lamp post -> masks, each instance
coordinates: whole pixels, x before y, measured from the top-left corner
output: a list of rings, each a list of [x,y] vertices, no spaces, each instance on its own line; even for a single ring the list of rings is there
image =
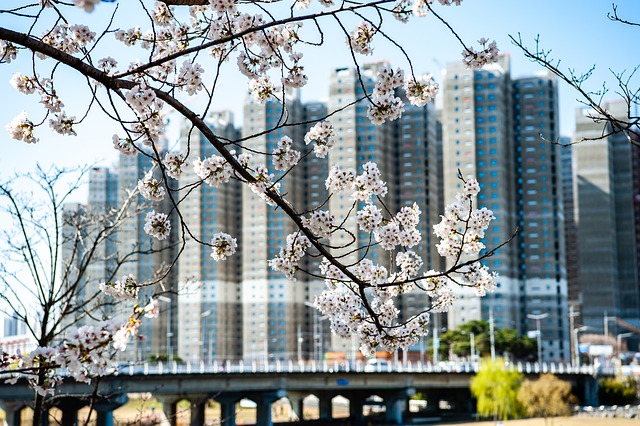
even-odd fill
[[[580,312],[574,311],[574,306],[570,304],[569,309],[569,323],[570,355],[570,359],[572,363],[575,358],[575,355],[578,350],[577,345],[574,345],[573,332],[575,326],[575,322],[574,318],[579,316]]]
[[[470,346],[470,362],[474,362],[476,354],[475,347],[475,333],[470,331],[468,334],[469,334]],[[461,334],[465,335],[468,333],[464,331],[460,331]]]
[[[491,307],[490,310],[489,315],[490,337],[491,361],[495,361],[496,356],[495,351],[495,333],[494,324],[493,307]]]
[[[171,324],[172,314],[171,316],[172,304],[172,299],[168,297],[160,295],[162,296],[158,296],[158,300],[163,302],[168,303],[167,329],[166,335],[167,341],[167,349],[168,361],[169,363],[173,361],[173,352],[171,342],[172,335]]]
[[[583,331],[587,330],[590,327],[586,326],[581,326],[576,328],[575,327],[572,331],[573,335],[573,344],[575,349],[574,354],[574,367],[579,367],[580,363],[579,352],[579,345],[578,334]]]
[[[319,317],[318,311],[314,304],[308,301],[304,301],[304,305],[314,310],[314,314],[313,319],[314,323],[313,332],[314,347],[313,354],[313,359],[317,361],[317,362],[321,362],[324,357],[323,348],[323,335],[320,321],[324,320],[328,317],[326,316]]]
[[[313,360],[318,361],[320,351],[318,339],[319,339],[319,335],[318,331],[319,327],[318,312],[313,303],[306,301],[305,300],[304,305],[313,309],[313,343]]]
[[[475,342],[475,334],[472,332],[470,332],[470,336],[471,354],[471,360],[472,364],[474,362],[476,357]]]
[[[538,363],[540,364],[542,361],[542,350],[541,343],[542,345],[541,332],[540,321],[545,318],[548,317],[548,313],[543,313],[541,314],[527,314],[527,318],[536,320],[537,337],[538,355]]]
[[[620,354],[621,350],[621,344],[622,338],[624,338],[632,336],[635,333],[630,332],[626,332],[626,333],[617,334],[616,338],[618,354]]]
[[[298,364],[302,364],[302,346],[303,340],[301,330],[301,324],[297,324],[297,352]]]
[[[439,325],[438,316],[439,316],[437,312],[434,312],[433,317],[433,365],[438,364],[439,360],[438,358],[440,342],[438,334]]]
[[[603,319],[604,323],[604,335],[606,340],[608,340],[609,333],[608,328],[608,322],[611,320],[617,320],[617,317],[615,316],[609,316],[607,315],[607,311],[605,311]]]
[[[209,309],[204,312],[200,315],[201,319],[202,339],[203,361],[207,361],[211,365],[212,357],[212,349],[213,331],[210,331],[209,335],[208,344],[208,352],[205,352],[205,345],[204,345],[206,338],[206,334],[205,332],[206,328],[203,319],[211,315],[213,310]]]

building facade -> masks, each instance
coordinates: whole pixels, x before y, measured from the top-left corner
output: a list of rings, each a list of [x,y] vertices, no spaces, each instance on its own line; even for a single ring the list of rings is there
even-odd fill
[[[610,336],[619,331],[612,322],[607,328],[604,324],[615,317],[638,325],[639,301],[636,234],[635,230],[637,219],[635,212],[634,171],[639,165],[633,162],[632,146],[624,132],[612,132],[613,128],[607,123],[593,121],[594,111],[580,107],[576,112],[576,138],[598,138],[594,141],[585,141],[574,145],[573,152],[575,207],[575,218],[578,234],[579,283],[582,321],[592,332],[599,333],[609,328]],[[615,117],[626,117],[627,104],[623,102],[609,102],[604,106]]]
[[[520,334],[541,334],[543,360],[569,359],[569,341],[564,232],[564,208],[562,204],[560,156],[557,146],[550,142],[558,138],[557,87],[555,78],[546,75],[517,79],[511,79],[509,56],[503,56],[495,63],[474,71],[457,63],[448,65],[444,77],[443,124],[443,175],[445,203],[453,200],[461,185],[456,174],[477,177],[482,190],[476,202],[492,210],[497,218],[484,235],[488,250],[514,237],[510,243],[500,248],[484,262],[499,274],[497,290],[480,299],[470,291],[462,289],[459,298],[448,314],[449,327],[454,328],[472,319],[493,320],[496,327],[516,329]],[[539,331],[535,319],[541,317]]]

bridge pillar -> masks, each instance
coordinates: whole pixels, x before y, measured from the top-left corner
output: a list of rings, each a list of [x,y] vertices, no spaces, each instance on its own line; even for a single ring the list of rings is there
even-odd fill
[[[427,402],[427,406],[425,411],[431,415],[440,415],[440,405],[439,407],[440,399],[440,393],[436,391],[422,391],[423,395]]]
[[[215,397],[216,401],[220,404],[221,412],[220,424],[232,426],[236,426],[236,404],[240,398],[236,396],[231,396],[222,394]]]
[[[156,399],[163,404],[163,411],[170,426],[176,426],[177,422],[177,403],[183,398],[175,396],[156,396]]]
[[[17,401],[3,400],[1,402],[1,406],[5,413],[5,424],[8,426],[20,426],[20,415],[22,410],[26,404],[22,401]]]
[[[299,421],[303,421],[303,401],[306,396],[306,393],[296,392],[287,392],[287,398],[289,399],[292,411],[293,411],[293,416],[298,418],[296,419],[289,419],[289,421],[295,420]]]
[[[402,424],[403,412],[405,405],[406,400],[402,398],[390,398],[385,400],[385,408],[386,406],[385,420],[390,423],[399,425]]]
[[[350,399],[349,402],[350,417],[351,425],[365,425],[365,417],[363,411],[364,404],[362,394],[354,393]]]
[[[319,401],[319,420],[323,421],[332,420],[332,395],[322,394],[318,395]]]
[[[97,426],[114,426],[113,411],[123,405],[127,402],[128,398],[125,394],[120,394],[113,398],[105,400],[97,401],[93,407],[96,412],[96,420]]]
[[[408,388],[399,392],[395,392],[391,394],[387,393],[384,394],[385,406],[386,407],[385,420],[393,424],[403,424],[403,413],[407,406],[407,401],[408,397],[416,393],[415,388]]]
[[[256,426],[273,426],[271,411],[271,406],[274,402],[283,397],[286,396],[286,391],[282,390],[279,390],[274,392],[265,392],[258,394],[255,400],[257,404],[256,417]]]
[[[205,410],[207,403],[208,399],[208,395],[189,395],[191,406],[191,413],[190,426],[201,426],[205,424]]]
[[[56,407],[61,410],[62,414],[61,426],[78,426],[78,410],[86,405],[86,403],[76,398],[64,398],[56,402]]]
[[[585,405],[595,406],[599,406],[598,386],[598,382],[596,378],[590,376],[585,378],[584,385],[584,397]]]

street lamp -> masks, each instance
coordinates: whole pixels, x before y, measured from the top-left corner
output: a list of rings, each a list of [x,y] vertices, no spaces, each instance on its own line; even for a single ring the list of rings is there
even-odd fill
[[[570,304],[569,309],[569,328],[570,350],[570,360],[572,363],[575,358],[575,355],[578,350],[577,345],[574,345],[573,332],[575,326],[575,322],[574,318],[580,316],[580,312],[574,311],[574,306]]]
[[[585,331],[590,327],[586,326],[581,326],[576,328],[575,327],[572,331],[573,335],[573,344],[575,349],[574,354],[574,367],[579,367],[580,363],[579,352],[579,345],[578,334],[583,331]]]
[[[323,361],[319,358],[323,355],[323,338],[320,326],[320,320],[327,317],[319,318],[317,309],[314,304],[308,301],[304,301],[304,305],[314,310],[313,317],[314,324],[313,329],[313,339],[314,343],[313,352],[313,359],[319,362]]]
[[[621,343],[622,338],[624,338],[632,336],[635,333],[629,332],[625,333],[617,334],[616,338],[618,354],[621,352]]]
[[[489,317],[490,335],[490,340],[491,358],[492,362],[495,361],[496,354],[495,353],[495,333],[494,324],[493,307],[490,307]]]
[[[473,332],[469,332],[470,344],[470,362],[474,362],[476,356],[475,345],[475,333]],[[461,330],[461,334],[466,335],[467,333],[468,332],[462,331]]]
[[[173,352],[171,342],[172,333],[171,328],[171,321],[172,317],[171,313],[172,305],[172,299],[168,297],[162,295],[157,297],[158,300],[163,302],[168,303],[167,329],[166,335],[167,341],[168,362],[171,362],[173,359]]]
[[[606,340],[608,340],[609,333],[608,330],[608,322],[611,320],[617,320],[617,317],[615,316],[608,316],[606,311],[605,311],[603,319],[604,323],[604,335]]]
[[[213,310],[209,309],[204,312],[200,315],[201,319],[202,336],[202,340],[203,360],[211,364],[213,351],[212,348],[213,334],[213,330],[210,330],[208,342],[208,353],[205,353],[205,344],[204,346],[206,336],[205,329],[205,325],[203,319],[211,315]]]
[[[536,320],[537,337],[538,355],[538,364],[542,363],[542,350],[541,343],[542,345],[541,332],[540,321],[545,318],[548,317],[548,313],[544,313],[540,314],[527,314],[527,318]]]

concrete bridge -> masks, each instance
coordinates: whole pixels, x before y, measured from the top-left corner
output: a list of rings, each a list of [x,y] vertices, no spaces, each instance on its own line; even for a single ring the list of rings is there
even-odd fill
[[[407,413],[407,400],[418,391],[428,400],[428,409],[435,417],[441,401],[445,401],[452,410],[459,413],[472,413],[474,409],[469,388],[470,379],[478,372],[478,364],[464,363],[416,364],[406,363],[367,365],[363,364],[301,363],[290,361],[274,361],[268,364],[255,362],[249,363],[178,364],[164,365],[160,363],[122,366],[116,374],[102,378],[92,386],[69,381],[62,385],[48,406],[62,410],[62,426],[73,426],[77,424],[78,410],[89,404],[89,396],[98,395],[93,404],[99,426],[113,426],[113,411],[126,402],[128,393],[150,393],[162,402],[167,419],[175,426],[178,402],[187,399],[191,404],[191,426],[205,425],[205,409],[207,401],[213,399],[221,405],[221,417],[226,425],[235,425],[236,405],[240,400],[249,399],[256,404],[257,426],[269,426],[273,424],[271,411],[274,401],[287,397],[298,419],[303,420],[303,400],[311,394],[318,398],[319,421],[325,424],[332,420],[332,401],[337,395],[349,400],[349,421],[351,425],[365,425],[366,421],[363,409],[368,398],[375,395],[385,407],[384,420],[386,424],[402,424]],[[595,371],[590,365],[576,369],[564,364],[518,364],[512,365],[527,376],[534,377],[541,373],[550,372],[571,383],[575,394],[585,405],[597,405],[597,387],[596,374],[613,374],[608,371]],[[19,426],[21,410],[32,403],[34,393],[22,379],[16,385],[0,384],[0,401],[6,413],[6,421],[9,426]]]

